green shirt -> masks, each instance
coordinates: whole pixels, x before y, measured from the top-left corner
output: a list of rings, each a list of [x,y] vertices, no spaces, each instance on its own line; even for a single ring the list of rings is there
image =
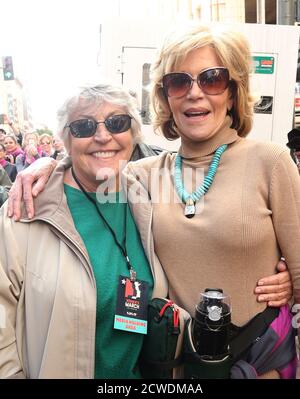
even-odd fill
[[[64,185],[68,205],[74,221],[75,226],[85,245],[92,265],[96,282],[97,292],[96,335],[95,360],[95,378],[141,378],[136,365],[143,341],[144,335],[113,329],[117,297],[117,291],[119,275],[129,276],[129,271],[126,262],[111,233],[96,210],[95,205],[90,202],[81,191],[70,186]],[[118,241],[124,246],[126,236],[126,249],[133,268],[137,271],[137,279],[149,282],[149,298],[151,297],[153,282],[151,271],[140,241],[140,237],[130,211],[128,204],[123,202],[123,196],[116,192],[116,196],[110,195],[107,199],[116,198],[116,202],[96,203],[99,209],[115,233]],[[95,199],[96,193],[89,193]]]

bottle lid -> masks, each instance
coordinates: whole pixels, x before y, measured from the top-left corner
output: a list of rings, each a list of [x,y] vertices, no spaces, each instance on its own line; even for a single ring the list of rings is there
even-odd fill
[[[204,293],[200,293],[200,301],[196,307],[196,311],[207,314],[210,320],[215,321],[219,320],[222,317],[230,313],[231,313],[231,304],[229,296],[222,291],[224,290],[217,288],[207,288]]]

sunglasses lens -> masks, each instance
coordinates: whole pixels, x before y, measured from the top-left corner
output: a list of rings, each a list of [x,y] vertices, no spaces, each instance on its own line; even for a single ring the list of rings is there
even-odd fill
[[[203,72],[199,74],[197,78],[198,84],[201,88],[204,93],[210,95],[216,95],[221,94],[227,89],[229,82],[229,71],[225,68],[213,68]]]
[[[107,129],[110,133],[115,134],[127,131],[131,126],[131,122],[132,116],[125,114],[123,115],[114,115],[108,118],[104,121],[100,121],[96,122],[95,120],[91,119],[83,119],[72,122],[69,125],[70,130],[72,135],[77,138],[85,138],[90,137],[94,135],[97,129],[97,125],[100,123],[104,123]]]
[[[169,73],[171,74],[166,74],[163,78],[163,87],[165,92],[168,97],[180,97],[184,95],[190,90],[191,86],[192,80],[190,76],[184,73]]]
[[[70,129],[71,133],[74,137],[81,138],[91,137],[96,131],[97,126],[95,121],[91,119],[82,119],[73,122],[69,124]]]
[[[123,114],[125,115],[114,115],[106,119],[105,124],[106,127],[109,132],[115,134],[124,132],[131,128],[131,116],[129,115]]]

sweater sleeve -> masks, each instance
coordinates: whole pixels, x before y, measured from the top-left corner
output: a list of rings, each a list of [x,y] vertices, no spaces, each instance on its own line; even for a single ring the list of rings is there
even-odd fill
[[[270,186],[270,203],[274,227],[277,238],[282,254],[285,258],[291,273],[294,292],[295,303],[300,303],[300,213],[300,177],[296,166],[286,150],[279,157],[273,168]]]
[[[20,322],[21,303],[20,299],[22,291],[23,281],[23,269],[21,259],[18,252],[18,246],[17,241],[12,232],[12,225],[13,221],[6,216],[7,209],[5,205],[0,212],[0,234],[1,238],[0,243],[0,378],[24,378],[23,369],[21,363],[20,347],[17,344],[17,329]],[[9,251],[8,248],[13,249]]]

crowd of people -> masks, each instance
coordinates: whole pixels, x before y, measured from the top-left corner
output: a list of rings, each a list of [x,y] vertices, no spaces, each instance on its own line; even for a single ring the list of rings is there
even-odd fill
[[[102,84],[86,87],[67,99],[58,112],[58,134],[69,155],[52,167],[53,161],[44,170],[37,159],[54,156],[53,141],[47,136],[24,135],[25,149],[18,148],[17,137],[4,146],[16,166],[25,169],[15,183],[9,200],[0,211],[0,295],[7,311],[7,326],[0,331],[0,377],[51,378],[142,378],[139,360],[144,335],[126,329],[117,319],[125,297],[131,295],[142,311],[132,319],[142,324],[146,319],[142,309],[152,297],[167,297],[193,315],[200,293],[208,287],[221,287],[232,299],[232,327],[236,333],[246,331],[258,317],[263,316],[263,330],[248,345],[232,368],[230,378],[295,378],[297,361],[292,318],[287,302],[290,298],[291,282],[284,271],[275,276],[276,265],[281,270],[281,258],[285,258],[291,274],[296,304],[300,301],[299,247],[300,243],[299,218],[300,188],[298,171],[287,150],[272,143],[262,143],[245,139],[252,126],[254,100],[250,92],[251,55],[246,39],[237,32],[200,26],[170,37],[165,42],[152,68],[153,78],[152,104],[154,112],[153,125],[169,139],[181,138],[181,146],[177,154],[164,151],[157,157],[153,148],[141,143],[141,123],[136,99],[123,88]],[[37,181],[34,202],[31,196],[33,188],[21,184]],[[139,295],[130,294],[127,283],[138,287]],[[204,180],[199,185],[197,172],[204,171]],[[130,162],[137,152],[142,160]],[[271,312],[272,317],[267,324],[264,317]],[[22,192],[26,206],[20,208]],[[267,307],[279,309],[269,312]]]
[[[62,159],[65,156],[66,152],[63,142],[59,137],[46,133],[40,135],[35,131],[27,132],[23,132],[11,121],[7,115],[2,114],[5,128],[0,128],[0,165],[1,175],[5,177],[5,186],[0,182],[3,192],[8,191],[11,185],[15,180],[18,173],[26,168],[38,159],[42,157],[51,157],[58,160]],[[4,196],[0,200],[0,206],[2,205]]]

